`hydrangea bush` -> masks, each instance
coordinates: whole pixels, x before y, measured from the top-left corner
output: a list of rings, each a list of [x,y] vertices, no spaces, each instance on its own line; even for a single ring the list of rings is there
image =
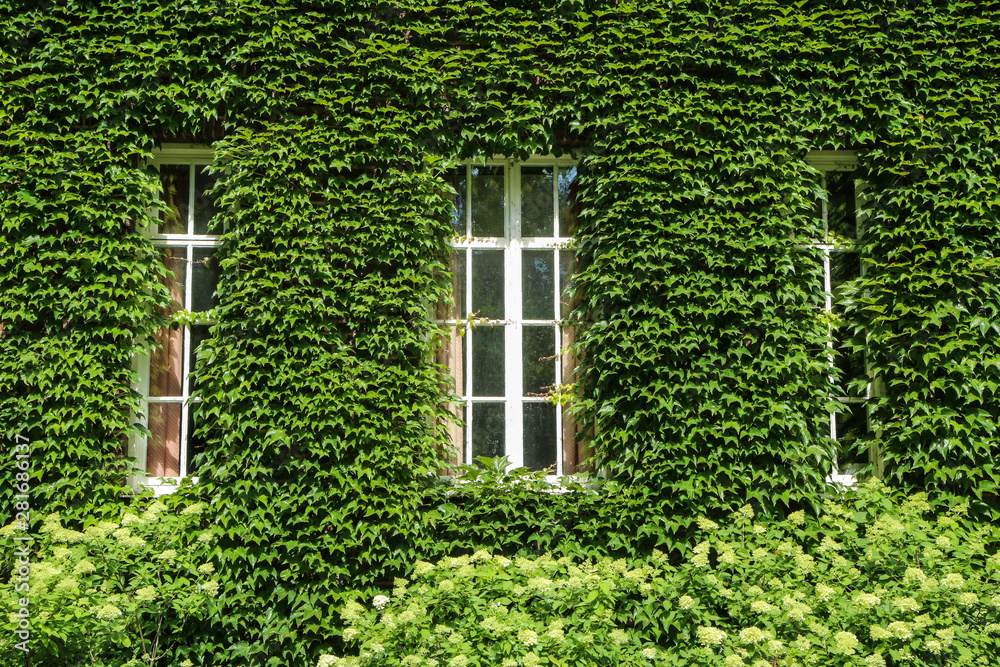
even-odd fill
[[[666,594],[665,582],[654,564],[629,568],[623,559],[575,562],[570,559],[506,557],[477,550],[473,555],[445,558],[436,563],[418,562],[411,578],[398,580],[390,595],[379,595],[365,602],[349,602],[342,611],[344,643],[357,648],[357,657],[322,656],[318,664],[322,667],[374,664],[437,667],[504,667],[550,665],[647,665],[659,658],[660,648],[623,623],[624,611],[634,606],[630,599],[652,599]]]
[[[570,665],[647,665],[739,667],[866,667],[994,664],[1000,652],[1000,558],[994,525],[968,519],[966,504],[929,503],[924,494],[897,498],[876,482],[826,503],[819,517],[797,512],[782,520],[757,516],[748,505],[721,524],[700,518],[698,540],[671,561],[659,551],[645,562],[506,557],[482,551],[433,563],[418,562],[410,579],[398,579],[392,592],[348,604],[342,612],[344,642],[353,656],[324,655],[317,667],[384,665],[435,667]]]
[[[677,646],[697,646],[685,652],[693,664],[739,667],[857,666],[970,664],[993,665],[1000,654],[1000,560],[995,526],[967,520],[965,503],[932,507],[925,494],[896,499],[875,481],[837,502],[829,501],[818,518],[798,511],[782,521],[756,520],[752,509],[746,506],[723,525],[701,519],[702,537],[676,571],[677,596],[664,602],[664,620],[669,624]]]
[[[66,526],[58,514],[47,515],[36,533],[19,522],[0,528],[0,539],[9,544],[17,537],[32,536],[27,566],[29,591],[18,587],[20,569],[16,566],[0,593],[5,631],[0,632],[0,667],[27,664],[133,667],[169,664],[190,667],[195,663],[182,655],[188,649],[177,645],[175,637],[184,625],[211,616],[218,587],[216,570],[211,557],[213,533],[200,527],[204,503],[187,503],[179,498],[171,498],[172,509],[160,501],[147,499],[114,509],[102,508],[97,516],[110,516],[112,520],[92,520],[77,530]],[[21,640],[12,632],[20,620],[14,613],[22,596],[30,599],[30,651],[27,655],[13,645]]]

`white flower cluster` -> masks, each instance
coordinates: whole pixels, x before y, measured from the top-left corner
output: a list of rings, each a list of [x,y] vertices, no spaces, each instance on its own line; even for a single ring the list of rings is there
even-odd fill
[[[700,644],[707,646],[718,645],[722,644],[728,634],[721,629],[711,626],[699,626],[696,630],[697,639]]]

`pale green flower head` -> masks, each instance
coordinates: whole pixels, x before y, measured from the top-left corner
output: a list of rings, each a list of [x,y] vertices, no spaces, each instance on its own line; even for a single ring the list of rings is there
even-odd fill
[[[778,609],[765,600],[756,600],[751,603],[750,608],[754,613],[761,615],[772,613]]]
[[[117,607],[111,604],[107,604],[95,610],[95,617],[104,621],[119,619],[122,615],[122,611]]]
[[[169,549],[162,552],[155,557],[158,559],[172,561],[176,559],[177,555],[177,550]]]
[[[969,592],[962,592],[957,596],[956,601],[959,605],[966,606],[972,606],[979,603],[979,597],[975,593]]]
[[[436,567],[431,563],[425,561],[419,560],[415,563],[413,575],[416,577],[420,577],[432,571]]]
[[[707,553],[694,553],[690,560],[693,566],[697,568],[703,568],[709,566],[709,557]]]
[[[80,576],[96,571],[97,568],[87,559],[82,559],[73,567],[72,574]]]
[[[816,595],[818,599],[824,602],[830,601],[837,593],[836,589],[824,583],[818,583],[816,586]]]
[[[755,515],[754,511],[751,505],[748,504],[743,506],[738,510],[734,514],[734,518],[738,519],[742,519],[747,521],[751,521]]]
[[[709,532],[717,530],[719,527],[717,523],[703,516],[699,516],[696,521],[698,526],[701,530],[707,531]]]
[[[723,663],[725,667],[744,667],[745,663],[743,659],[739,654],[735,653],[731,653],[724,658]]]
[[[201,502],[196,502],[183,509],[179,514],[186,515],[199,515],[203,513],[207,507],[207,503]]]
[[[215,597],[218,593],[219,583],[213,580],[208,580],[200,584],[201,589],[210,597]]]
[[[933,639],[926,639],[925,642],[925,648],[928,652],[933,654],[938,655],[942,652],[943,648],[942,644],[939,640]]]
[[[723,630],[712,626],[698,626],[696,630],[697,641],[704,646],[708,646],[721,645],[725,639],[727,635]]]
[[[859,641],[853,633],[842,631],[835,634],[833,638],[834,646],[831,650],[831,652],[842,655],[853,655],[859,645]]]
[[[801,526],[805,524],[806,520],[806,513],[802,510],[800,510],[788,515],[788,519],[792,524]]]
[[[358,628],[351,626],[347,626],[343,631],[342,636],[345,641],[351,641],[357,638],[360,634],[360,630]]]
[[[199,566],[198,565],[197,571],[201,574],[206,574],[204,575],[212,574],[215,570],[214,564],[210,562],[206,562]]]
[[[628,636],[626,632],[620,628],[614,628],[609,632],[609,637],[613,643],[620,645],[624,644],[628,642]]]
[[[122,517],[120,523],[122,527],[139,524],[141,525],[143,522],[141,518],[135,514],[131,512],[126,512]]]
[[[912,638],[913,632],[909,624],[902,621],[894,621],[888,625],[887,630],[894,638],[905,640]]]
[[[523,628],[518,631],[517,636],[519,642],[525,646],[535,646],[538,642],[538,636],[536,632],[528,628]]]
[[[900,597],[893,599],[892,604],[901,611],[906,612],[915,612],[919,611],[920,607],[919,603],[912,597]]]
[[[54,590],[63,593],[69,593],[79,591],[79,581],[74,577],[64,577],[55,585]]]
[[[925,582],[927,578],[923,571],[919,568],[912,567],[908,567],[905,571],[903,579],[904,584],[910,586],[918,586]]]
[[[540,664],[540,660],[539,656],[532,652],[525,655],[522,660],[525,667],[536,667]]]
[[[645,658],[649,660],[655,660],[658,655],[658,650],[652,646],[648,646],[641,649],[640,654]]]
[[[773,634],[769,631],[763,630],[755,626],[750,626],[739,631],[739,638],[743,643],[752,644],[757,644],[768,641],[774,638]]]
[[[152,586],[149,586],[138,589],[134,595],[137,602],[148,602],[156,599],[157,595],[156,589]]]
[[[865,658],[865,663],[866,667],[886,667],[886,663],[884,657],[879,653],[873,653]]]
[[[683,610],[688,610],[694,607],[696,601],[691,597],[687,595],[682,595],[678,600],[678,606]]]
[[[381,610],[385,608],[390,602],[390,597],[383,595],[376,595],[372,600],[372,604],[376,609]]]
[[[868,610],[872,609],[880,604],[881,600],[878,596],[865,592],[857,592],[853,595],[852,600],[853,604],[863,609]]]
[[[947,575],[941,580],[940,585],[949,589],[960,590],[965,586],[965,579],[960,573],[952,573]]]
[[[894,636],[892,632],[878,625],[872,625],[869,630],[869,635],[873,641],[881,641],[893,638]]]

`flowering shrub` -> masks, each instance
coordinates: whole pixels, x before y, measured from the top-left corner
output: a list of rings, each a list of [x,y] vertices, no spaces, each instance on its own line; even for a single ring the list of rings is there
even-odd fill
[[[798,511],[783,520],[757,517],[748,505],[723,524],[700,518],[698,539],[674,565],[658,551],[648,562],[627,564],[624,560],[575,561],[570,558],[509,559],[482,551],[432,564],[419,561],[411,579],[397,579],[394,591],[343,608],[343,640],[358,653],[350,657],[323,656],[317,667],[400,665],[432,667],[570,665],[644,665],[743,667],[873,667],[957,664],[992,665],[1000,651],[1000,540],[991,524],[969,521],[965,504],[932,506],[922,494],[900,499],[875,482],[826,505],[818,518]]]
[[[470,556],[448,557],[436,563],[418,562],[411,579],[398,579],[391,595],[379,595],[368,601],[347,603],[342,612],[344,643],[358,648],[357,657],[322,656],[318,667],[375,664],[438,667],[533,667],[544,664],[577,665],[647,665],[661,657],[661,650],[628,626],[625,610],[634,606],[631,599],[654,599],[665,594],[665,583],[656,564],[628,567],[623,559],[575,562],[568,558],[509,559],[480,550]]]
[[[924,494],[895,499],[878,483],[869,483],[839,502],[827,502],[821,515],[813,518],[800,511],[781,521],[757,520],[749,506],[736,513],[724,526],[702,518],[700,542],[686,553],[687,559],[676,571],[677,598],[665,601],[665,618],[677,647],[694,645],[699,648],[683,650],[691,664],[761,667],[842,666],[882,667],[888,665],[994,664],[1000,651],[1000,555],[996,554],[998,538],[992,525],[967,520],[965,504],[933,508]]]
[[[209,558],[213,537],[210,531],[199,529],[204,503],[193,503],[171,509],[163,502],[146,500],[112,511],[102,507],[99,516],[111,516],[113,520],[91,521],[82,531],[65,527],[58,513],[46,516],[38,533],[30,534],[24,524],[12,523],[0,529],[0,538],[9,545],[15,537],[31,537],[29,553],[27,557],[27,583],[20,578],[20,566],[15,566],[9,582],[5,581],[0,597],[3,630],[0,634],[0,667],[25,664],[26,654],[14,645],[22,640],[13,631],[21,620],[16,614],[20,598],[29,598],[30,637],[28,658],[29,664],[74,665],[79,664],[136,667],[168,664],[190,667],[193,661],[185,659],[172,634],[188,622],[210,616],[218,586],[213,576],[215,567]]]

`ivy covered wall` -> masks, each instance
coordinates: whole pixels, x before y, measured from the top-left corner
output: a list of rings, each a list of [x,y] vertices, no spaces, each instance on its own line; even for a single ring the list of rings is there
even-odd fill
[[[234,575],[224,599],[247,613],[231,616],[217,646],[256,663],[293,664],[320,630],[339,589],[385,583],[419,552],[491,542],[462,528],[426,487],[447,443],[438,422],[447,390],[435,366],[428,305],[445,296],[449,193],[441,173],[458,159],[574,152],[581,160],[578,298],[581,418],[593,426],[596,463],[624,485],[608,503],[561,499],[557,516],[518,496],[500,514],[540,538],[537,547],[615,551],[665,544],[695,516],[752,501],[766,509],[812,505],[822,496],[834,446],[822,429],[829,407],[817,257],[802,245],[816,233],[814,172],[804,160],[809,150],[853,150],[868,202],[860,251],[866,274],[848,286],[843,323],[885,391],[872,404],[873,445],[884,453],[886,478],[897,484],[956,490],[996,505],[1000,369],[998,147],[1000,18],[992,6],[971,2],[593,2],[579,1],[428,3],[390,2],[0,2],[0,436],[31,439],[33,500],[38,509],[82,511],[119,496],[125,446],[141,399],[131,388],[131,357],[163,322],[155,308],[166,303],[155,251],[140,233],[150,221],[158,181],[144,164],[162,141],[212,144],[220,174],[221,278],[215,324],[198,362],[206,446],[199,492],[211,501]],[[12,486],[0,485],[0,518],[10,514]],[[13,461],[3,458],[0,475],[13,479]]]

